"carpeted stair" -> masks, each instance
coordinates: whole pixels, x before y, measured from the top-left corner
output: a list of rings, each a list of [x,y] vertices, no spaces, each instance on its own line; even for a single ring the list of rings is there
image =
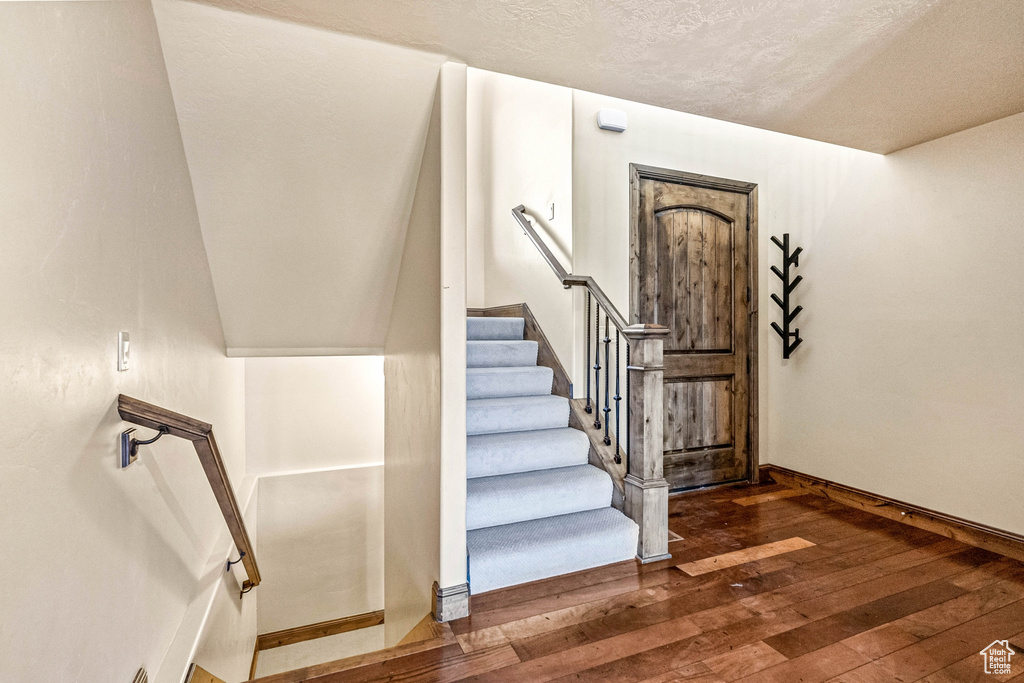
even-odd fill
[[[569,400],[551,394],[552,369],[537,366],[538,342],[523,340],[524,319],[507,317],[469,317],[467,321],[467,517],[470,588],[474,594],[636,557],[638,525],[611,506],[612,480],[605,471],[588,464],[589,440],[583,432],[569,427]]]

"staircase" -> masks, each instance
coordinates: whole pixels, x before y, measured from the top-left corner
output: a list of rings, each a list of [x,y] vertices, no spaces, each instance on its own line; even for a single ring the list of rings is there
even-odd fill
[[[521,317],[468,317],[467,322],[467,537],[470,589],[473,594],[635,558],[639,531],[636,523],[611,506],[613,486],[610,476],[602,469],[589,464],[590,440],[584,432],[569,427],[570,404],[566,397],[552,395],[553,370],[538,365],[538,342],[524,339],[525,320]]]

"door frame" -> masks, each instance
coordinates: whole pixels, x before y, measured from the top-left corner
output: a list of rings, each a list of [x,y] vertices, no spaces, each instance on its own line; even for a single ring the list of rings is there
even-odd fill
[[[757,484],[759,477],[759,417],[758,344],[758,211],[757,206],[758,184],[638,164],[629,163],[630,186],[629,265],[630,284],[629,289],[629,319],[632,324],[639,323],[640,256],[643,252],[639,229],[640,181],[644,179],[677,183],[694,187],[746,194],[748,198],[748,211],[747,215],[749,264],[747,285],[750,290],[748,340],[750,356],[748,422],[749,456],[747,481]]]

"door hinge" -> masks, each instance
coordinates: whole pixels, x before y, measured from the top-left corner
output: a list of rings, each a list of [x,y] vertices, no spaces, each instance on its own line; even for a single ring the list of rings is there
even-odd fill
[[[748,356],[746,360],[746,367],[748,375],[751,371],[752,367],[751,366],[751,360],[749,356]]]
[[[746,289],[746,302],[749,304],[751,300],[751,288],[748,286]]]

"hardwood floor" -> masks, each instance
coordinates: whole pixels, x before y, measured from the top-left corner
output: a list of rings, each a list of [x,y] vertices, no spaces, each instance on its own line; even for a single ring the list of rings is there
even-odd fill
[[[445,635],[413,648],[354,661],[323,665],[299,677],[272,680],[329,683],[376,681],[500,681],[531,682],[606,681],[619,683],[830,682],[841,683],[1024,681],[1024,649],[1012,659],[1011,675],[984,675],[980,650],[996,639],[1024,646],[1024,563],[810,495],[795,495],[775,484],[687,494],[670,498],[670,527],[684,539],[670,542],[671,560],[643,566],[630,562],[474,596],[472,616],[451,623]],[[711,568],[717,556],[726,556],[720,569]],[[679,567],[700,568],[693,577]]]

